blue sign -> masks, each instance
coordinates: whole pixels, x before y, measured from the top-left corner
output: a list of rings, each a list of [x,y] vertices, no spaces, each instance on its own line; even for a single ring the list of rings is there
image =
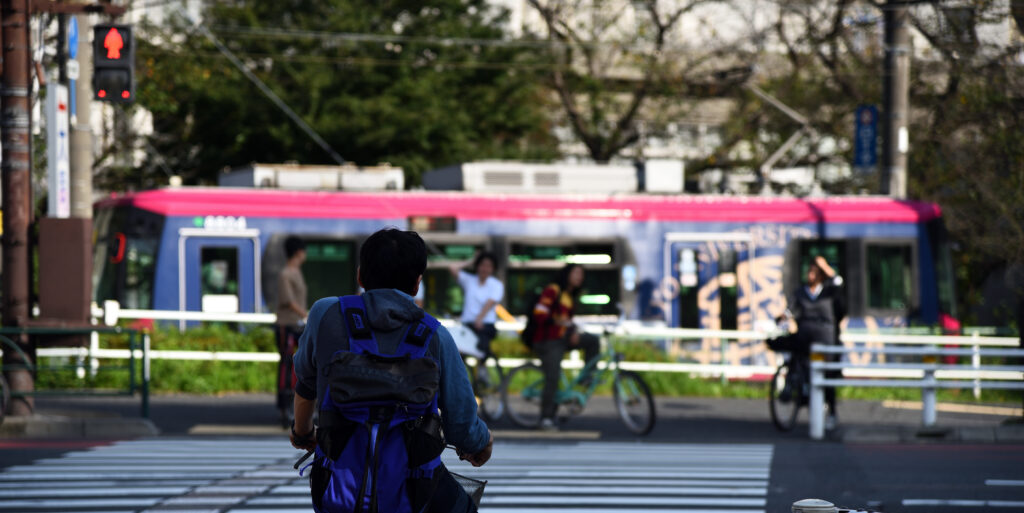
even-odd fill
[[[860,105],[856,112],[854,146],[854,166],[861,168],[874,167],[877,163],[877,129],[878,111],[875,105]]]
[[[78,44],[79,32],[77,18],[73,16],[69,19],[67,34],[69,58],[73,59],[77,59]]]

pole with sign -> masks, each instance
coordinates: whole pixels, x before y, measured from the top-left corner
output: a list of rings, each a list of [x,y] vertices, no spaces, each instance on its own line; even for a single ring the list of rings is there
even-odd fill
[[[52,89],[48,92],[46,101],[48,178],[49,194],[48,211],[50,217],[66,218],[70,216],[70,203],[69,121],[68,88],[62,84],[52,82],[47,86]]]
[[[72,16],[68,23],[67,35],[68,49],[67,74],[69,81],[69,102],[70,122],[71,126],[76,125],[76,82],[79,77],[79,61],[77,61],[79,37],[79,31],[77,17]]]
[[[859,172],[866,173],[872,172],[877,164],[877,134],[878,108],[873,105],[862,105],[857,108],[855,117],[854,154],[854,166]]]

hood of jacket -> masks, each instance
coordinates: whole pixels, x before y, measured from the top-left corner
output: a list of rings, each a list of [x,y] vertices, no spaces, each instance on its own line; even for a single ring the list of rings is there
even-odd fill
[[[396,289],[372,289],[362,294],[370,326],[377,331],[389,332],[403,327],[414,321],[418,321],[423,318],[424,312],[415,303],[412,297]]]

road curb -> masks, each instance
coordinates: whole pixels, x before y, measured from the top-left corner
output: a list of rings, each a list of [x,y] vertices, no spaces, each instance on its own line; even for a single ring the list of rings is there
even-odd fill
[[[0,425],[0,438],[98,438],[111,439],[158,435],[161,431],[148,419],[107,417],[87,418],[37,414],[30,416],[5,417]]]
[[[955,442],[976,443],[1011,443],[1024,441],[1024,426],[1011,425],[992,427],[926,427],[894,426],[848,427],[834,438],[844,443],[903,443]]]

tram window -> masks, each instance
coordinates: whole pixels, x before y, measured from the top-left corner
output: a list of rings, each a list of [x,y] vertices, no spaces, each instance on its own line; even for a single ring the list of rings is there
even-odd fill
[[[141,239],[127,239],[124,261],[125,265],[125,284],[123,305],[125,308],[148,309],[152,308],[153,282],[154,278],[157,240],[152,238],[145,238]]]
[[[202,296],[211,295],[238,295],[238,249],[229,247],[203,247],[201,251],[201,292]]]
[[[448,268],[428,268],[425,272],[421,285],[424,289],[424,309],[432,314],[447,317],[455,317],[460,314],[463,303],[463,292],[457,281],[451,274]]]
[[[799,280],[802,284],[806,279],[807,273],[814,259],[818,256],[824,256],[826,260],[840,276],[846,276],[846,254],[845,241],[837,240],[810,240],[803,241],[800,247],[800,257]]]
[[[461,237],[443,236],[439,237],[427,237],[428,263],[421,285],[423,289],[424,309],[432,314],[445,317],[456,317],[461,314],[463,303],[463,292],[457,280],[451,274],[450,265],[471,262],[481,252],[487,250],[485,242],[482,238],[468,239]]]
[[[451,261],[457,262],[462,261],[467,261],[473,259],[478,252],[482,250],[482,246],[470,244],[446,244],[430,243],[428,246],[428,262]]]
[[[734,250],[729,249],[721,252],[719,256],[718,265],[720,304],[720,325],[722,329],[737,329],[738,305],[738,288],[736,270],[736,254]]]
[[[679,293],[680,319],[680,327],[689,328],[699,328],[698,285],[698,264],[696,250],[687,247],[679,252],[679,275],[680,289]]]
[[[93,288],[94,298],[99,302],[106,300],[123,300],[117,295],[118,285],[118,273],[119,265],[110,261],[116,252],[114,245],[119,243],[115,238],[115,233],[123,230],[125,208],[98,209],[95,223],[96,237],[96,243],[94,249]]]
[[[866,282],[868,307],[873,308],[891,310],[904,310],[911,305],[913,287],[912,248],[906,245],[868,245],[866,249],[867,253],[867,276]]]
[[[614,260],[615,250],[614,244],[602,243],[577,243],[562,245],[552,245],[512,243],[508,261],[526,263],[537,261],[554,261],[562,263],[574,263],[588,265],[612,264]]]
[[[306,239],[306,260],[302,266],[302,273],[307,286],[307,304],[311,305],[317,300],[324,297],[336,296],[356,293],[358,288],[355,281],[354,243],[350,241]]]
[[[580,315],[617,315],[619,298],[619,271],[615,269],[586,269],[582,293],[575,314]],[[547,285],[555,281],[560,270],[554,269],[510,269],[507,276],[505,305],[513,315],[525,315],[531,310],[533,305],[527,304],[530,299],[540,294]]]

